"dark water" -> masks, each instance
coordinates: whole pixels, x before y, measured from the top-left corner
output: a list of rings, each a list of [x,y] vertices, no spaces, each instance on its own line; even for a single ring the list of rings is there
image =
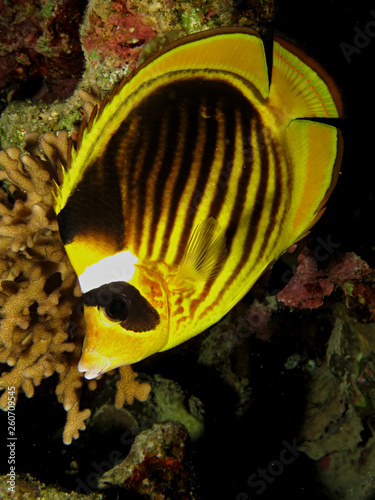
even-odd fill
[[[321,232],[330,233],[333,241],[341,244],[340,251],[354,251],[369,263],[374,265],[374,234],[371,228],[371,220],[375,212],[375,190],[370,180],[373,170],[374,111],[375,107],[375,72],[371,69],[375,56],[375,7],[373,2],[336,1],[298,2],[281,1],[277,23],[283,31],[295,37],[329,72],[335,79],[342,93],[345,109],[345,117],[340,125],[344,138],[344,155],[341,175],[337,186],[330,200],[326,214],[314,230],[316,234]],[[372,36],[358,36],[359,31],[367,30]]]

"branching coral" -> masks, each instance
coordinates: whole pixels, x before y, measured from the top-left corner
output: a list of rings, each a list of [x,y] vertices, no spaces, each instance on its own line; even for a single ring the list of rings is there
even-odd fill
[[[123,366],[119,369],[121,377],[117,384],[117,391],[116,395],[115,404],[117,408],[121,408],[125,402],[132,404],[135,396],[139,401],[144,401],[148,399],[148,396],[151,390],[150,384],[146,383],[141,383],[135,380],[137,375],[130,366]]]
[[[90,410],[79,410],[80,390],[84,381],[77,369],[85,327],[80,309],[80,292],[75,274],[66,255],[59,236],[57,223],[52,206],[52,183],[57,171],[54,167],[60,162],[65,165],[68,148],[68,134],[64,132],[56,136],[47,133],[40,141],[44,154],[37,154],[37,143],[34,133],[26,137],[28,153],[21,156],[20,149],[10,148],[5,152],[0,152],[0,183],[0,366],[4,368],[0,380],[0,391],[4,391],[0,399],[0,409],[7,410],[7,387],[14,387],[17,396],[22,390],[28,398],[33,396],[35,387],[40,385],[43,379],[58,373],[59,379],[56,389],[57,397],[68,413],[63,437],[64,443],[69,444],[85,427],[84,420],[90,416]],[[137,383],[130,367],[123,371],[118,387],[117,405],[123,404],[126,398],[130,403],[133,398],[146,399],[150,390],[150,385]],[[96,384],[91,383],[88,388],[94,388]]]

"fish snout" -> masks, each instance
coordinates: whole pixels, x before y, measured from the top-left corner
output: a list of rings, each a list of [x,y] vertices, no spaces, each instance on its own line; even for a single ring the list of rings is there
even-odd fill
[[[84,348],[82,352],[81,358],[78,365],[78,371],[85,374],[85,378],[89,380],[93,379],[102,374],[110,370],[110,361],[95,354],[87,352]]]

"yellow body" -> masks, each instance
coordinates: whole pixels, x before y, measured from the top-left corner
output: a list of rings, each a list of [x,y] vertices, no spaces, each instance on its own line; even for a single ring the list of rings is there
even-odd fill
[[[99,113],[84,134],[78,152],[73,151],[71,168],[64,174],[64,181],[56,193],[56,211],[65,248],[80,280],[85,302],[86,336],[79,368],[89,379],[121,365],[133,363],[153,354],[176,346],[201,332],[219,320],[241,299],[267,267],[291,245],[304,236],[317,219],[337,179],[341,153],[341,135],[335,127],[307,119],[311,117],[332,118],[340,116],[341,106],[338,91],[328,76],[310,59],[286,42],[275,40],[271,87],[261,39],[252,30],[228,28],[210,31],[176,42],[139,68],[131,79],[125,83]]]

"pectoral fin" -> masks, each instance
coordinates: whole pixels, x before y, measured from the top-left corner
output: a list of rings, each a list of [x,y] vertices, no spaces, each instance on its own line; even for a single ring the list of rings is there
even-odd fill
[[[197,225],[189,241],[183,257],[177,271],[177,273],[173,279],[173,284],[179,287],[190,288],[201,282],[206,282],[215,277],[219,272],[225,260],[227,254],[226,247],[226,237],[224,231],[218,222],[214,218],[210,217]]]

